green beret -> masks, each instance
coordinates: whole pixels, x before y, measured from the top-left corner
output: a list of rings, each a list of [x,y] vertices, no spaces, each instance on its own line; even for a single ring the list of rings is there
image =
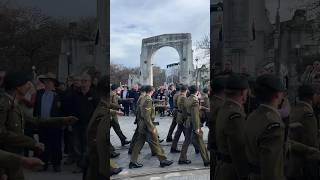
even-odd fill
[[[214,78],[213,83],[212,81],[213,87],[217,87],[224,88],[226,84],[226,78],[221,76]]]
[[[314,95],[316,92],[312,85],[307,84],[300,86],[298,89],[298,93],[299,97],[307,95]]]
[[[281,81],[277,76],[270,74],[266,74],[258,77],[256,81],[256,84],[262,88],[265,88],[270,90],[279,91],[284,91],[286,90],[283,83]]]
[[[15,72],[13,73],[9,73],[9,74],[5,76],[4,82],[4,86],[5,90],[13,90],[18,87],[25,85],[28,81],[31,81],[31,79],[26,73],[20,72]]]
[[[115,84],[112,84],[111,87],[112,92],[113,91],[117,89],[118,87],[119,89],[119,85]]]
[[[225,83],[226,89],[237,90],[247,89],[249,88],[249,84],[247,78],[241,75],[236,74],[230,75],[226,80],[226,85]]]

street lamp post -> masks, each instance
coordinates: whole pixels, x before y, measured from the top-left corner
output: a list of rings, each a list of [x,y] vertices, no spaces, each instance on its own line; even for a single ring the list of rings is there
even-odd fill
[[[196,85],[198,88],[198,72],[199,74],[198,69],[198,59],[195,59],[196,63]]]
[[[71,60],[71,53],[69,52],[66,53],[67,59],[67,73],[69,77],[70,75],[70,64],[72,63]]]

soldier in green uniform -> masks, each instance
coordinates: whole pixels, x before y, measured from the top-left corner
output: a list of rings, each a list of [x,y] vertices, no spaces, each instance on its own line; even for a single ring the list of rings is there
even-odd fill
[[[283,99],[283,93],[285,89],[280,79],[273,75],[263,75],[258,77],[256,83],[256,93],[257,97],[261,103],[259,107],[252,113],[248,117],[245,123],[245,138],[246,152],[249,164],[249,171],[250,169],[249,178],[251,180],[285,180],[284,170],[285,158],[288,151],[292,153],[293,152],[306,156],[311,159],[319,159],[319,150],[313,147],[304,145],[302,144],[288,139],[285,130],[285,125],[277,108]]]
[[[125,135],[123,134],[119,124],[117,115],[111,115],[111,124],[110,124],[113,128],[116,134],[117,134],[121,141],[122,146],[124,146],[131,143],[129,142],[131,141],[127,141]],[[114,84],[111,87],[111,93],[110,98],[111,96],[110,103],[110,107],[115,110],[117,110],[121,109],[121,106],[119,104],[119,98],[117,94],[119,91],[120,90],[118,85]]]
[[[110,118],[112,117],[107,115],[123,115],[123,113],[112,109],[108,108],[108,102],[107,104],[108,99],[107,90],[108,90],[107,83],[107,77],[102,77],[99,81],[97,85],[97,90],[101,99],[90,121],[87,129],[88,149],[88,165],[87,170],[85,175],[85,179],[90,180],[96,180],[106,178],[109,170],[106,166],[110,161],[110,175],[117,174],[121,172],[122,168],[117,168],[114,162],[108,160],[106,153],[108,148],[106,144],[108,140],[106,137],[110,132],[110,128],[108,128],[108,124],[110,127]],[[96,144],[100,144],[99,147],[102,148],[98,150],[98,145]],[[99,152],[104,153],[99,155]],[[103,126],[100,129],[99,126]],[[100,165],[104,167],[100,168]]]
[[[216,119],[218,112],[220,108],[224,103],[225,99],[224,95],[225,83],[225,78],[220,77],[216,77],[212,82],[212,93],[213,93],[210,98],[211,98],[211,109],[210,114],[208,120],[207,125],[209,129],[208,138],[208,149],[210,152],[210,166],[212,170],[210,174],[210,179],[214,180],[214,172],[216,165],[216,155],[215,155],[217,151],[216,141],[216,137],[215,132],[216,132],[215,128],[216,124]]]
[[[141,111],[142,113],[141,108],[141,104],[143,104],[145,100],[145,97],[146,93],[143,85],[140,90],[141,94],[137,102],[136,117],[135,123],[137,124],[137,127],[131,141],[130,146],[128,152],[128,154],[132,154],[133,147],[134,145],[137,141],[139,133],[139,121],[140,121],[142,116]],[[152,156],[155,156],[155,153],[151,150],[153,150],[150,145],[151,151]]]
[[[186,101],[187,103],[187,91],[188,87],[185,85],[181,85],[180,88],[180,93],[177,98],[177,110],[176,108],[177,115],[176,120],[178,127],[175,133],[174,138],[172,143],[170,152],[173,153],[180,153],[181,151],[177,149],[178,142],[183,131],[185,137],[185,129],[184,124],[187,120],[188,117],[187,112]],[[194,139],[193,137],[192,142],[195,148],[196,153],[199,153],[197,146]]]
[[[183,143],[181,152],[178,164],[189,164],[192,162],[191,161],[187,159],[187,153],[188,147],[192,140],[192,138],[195,138],[195,143],[196,143],[199,150],[202,158],[204,162],[204,166],[208,166],[210,164],[208,155],[207,150],[203,141],[203,133],[200,126],[200,107],[198,98],[199,92],[197,87],[193,85],[189,87],[189,91],[190,95],[187,100],[186,105],[187,113],[188,117],[186,121],[184,122],[185,132],[185,139]]]
[[[162,167],[169,166],[174,162],[166,159],[168,158],[164,155],[164,151],[161,147],[159,143],[158,133],[156,128],[153,122],[155,115],[155,111],[153,102],[151,97],[154,91],[153,87],[148,85],[145,88],[146,94],[144,102],[141,105],[141,112],[142,116],[140,121],[139,122],[138,126],[139,130],[138,140],[137,141],[134,145],[131,157],[131,160],[129,164],[129,168],[139,168],[143,166],[143,165],[137,162],[138,157],[139,153],[144,145],[146,141],[147,141],[153,150],[152,150],[156,155],[158,158],[160,162],[160,166]]]
[[[298,90],[299,101],[296,104],[292,109],[290,114],[290,118],[291,124],[298,123],[302,126],[299,128],[291,129],[290,134],[290,139],[294,140],[303,144],[309,146],[319,149],[319,136],[318,129],[319,131],[318,121],[314,114],[313,106],[317,106],[316,92],[311,85],[302,85]],[[287,175],[290,180],[297,180],[301,179],[308,180],[315,180],[319,179],[318,161],[310,160],[296,153],[293,152],[289,154],[288,173]]]
[[[172,140],[172,135],[176,126],[177,126],[176,117],[177,119],[177,112],[178,114],[177,109],[178,109],[177,104],[177,99],[180,94],[180,85],[177,85],[176,87],[176,91],[173,97],[173,117],[172,122],[170,126],[166,140],[166,142],[172,142],[173,138]]]
[[[203,91],[203,95],[201,96],[200,105],[200,109],[201,113],[200,111],[201,122],[201,126],[202,128],[205,123],[208,123],[208,117],[210,110],[210,100],[209,98],[210,92],[209,88],[204,88]]]
[[[21,153],[24,148],[42,152],[44,148],[43,144],[37,142],[33,139],[29,137],[24,135],[24,129],[26,125],[31,128],[52,127],[61,127],[64,125],[69,125],[74,123],[78,119],[74,117],[61,117],[46,119],[37,118],[28,116],[20,107],[19,102],[24,95],[30,90],[30,84],[29,80],[26,75],[26,74],[18,72],[19,73],[10,73],[6,76],[4,84],[5,92],[0,94],[0,146],[4,149],[14,153]],[[19,172],[13,171],[8,170],[6,173],[10,179],[17,180],[24,179],[22,167],[18,167],[20,168]]]
[[[243,105],[246,101],[248,90],[248,82],[246,78],[240,75],[234,75],[229,76],[226,80],[225,94],[226,98],[225,103],[220,108],[216,118],[216,135],[217,151],[216,153],[217,163],[215,171],[215,180],[231,180],[246,179],[248,176],[248,169],[244,143],[243,128],[246,116],[244,110]]]

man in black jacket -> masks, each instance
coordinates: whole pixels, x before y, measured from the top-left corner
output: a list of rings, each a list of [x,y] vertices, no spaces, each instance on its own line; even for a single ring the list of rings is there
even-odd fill
[[[45,88],[37,91],[34,109],[34,116],[43,118],[56,117],[61,117],[61,104],[60,95],[57,93],[56,88],[58,82],[54,74],[49,73],[46,75],[39,76],[39,80],[44,84]],[[60,166],[62,158],[62,148],[61,144],[62,136],[62,129],[55,127],[50,127],[46,128],[41,128],[39,131],[39,140],[44,143],[45,147],[46,147],[44,153],[40,157],[45,163],[43,170],[46,171],[48,168],[48,162],[51,161],[53,168],[55,172],[60,172],[61,168]]]

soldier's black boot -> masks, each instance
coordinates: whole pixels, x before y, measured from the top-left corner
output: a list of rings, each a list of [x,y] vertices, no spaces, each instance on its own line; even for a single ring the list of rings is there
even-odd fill
[[[166,140],[166,142],[172,142],[173,141],[172,137],[167,137]]]
[[[135,168],[139,168],[143,167],[143,164],[138,163],[136,162],[137,163],[130,162],[129,165],[129,169]]]
[[[161,161],[160,162],[160,167],[164,167],[169,166],[174,163],[173,162],[172,160],[163,160]]]
[[[110,171],[110,176],[116,175],[120,173],[122,170],[121,166],[120,168],[115,168]]]
[[[170,151],[172,153],[180,153],[181,151],[176,149],[172,149],[172,147]]]
[[[178,164],[191,164],[191,161],[189,160],[180,160],[179,159]]]
[[[110,158],[115,158],[119,156],[121,154],[119,153],[112,151],[110,156],[112,157]]]
[[[131,141],[124,140],[121,142],[122,146],[124,146],[131,143]]]

